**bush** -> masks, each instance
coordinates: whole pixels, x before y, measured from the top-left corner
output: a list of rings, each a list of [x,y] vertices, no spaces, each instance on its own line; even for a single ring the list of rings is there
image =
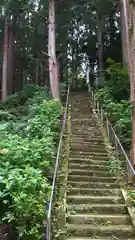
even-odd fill
[[[121,63],[115,63],[114,61],[110,60],[109,59],[110,66],[107,70],[108,74],[108,78],[106,82],[105,83],[105,87],[100,89],[96,92],[96,98],[97,98],[107,114],[109,119],[113,125],[114,128],[124,146],[128,149],[130,148],[131,142],[131,106],[128,100],[129,96],[129,84],[127,70],[122,68],[120,64]]]
[[[107,70],[106,71],[108,76],[106,81],[105,84],[110,91],[113,98],[118,101],[123,100],[127,100],[129,99],[130,91],[130,84],[129,80],[128,73],[127,69],[122,67],[121,63],[114,62],[112,59],[108,59],[107,61],[109,64],[109,66]]]
[[[34,239],[42,239],[42,232],[45,209],[45,205],[48,201],[50,196],[51,184],[53,175],[53,171],[56,149],[56,141],[58,136],[60,115],[62,109],[60,103],[50,99],[49,93],[44,91],[44,89],[37,86],[27,86],[21,93],[11,96],[12,102],[8,101],[5,105],[3,105],[0,114],[0,165],[0,191],[1,209],[0,211],[2,223],[10,223],[14,225],[18,231],[19,235],[19,239],[27,240]]]

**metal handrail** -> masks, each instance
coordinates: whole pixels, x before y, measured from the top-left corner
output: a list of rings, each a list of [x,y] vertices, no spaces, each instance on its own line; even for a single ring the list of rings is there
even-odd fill
[[[68,88],[66,102],[65,110],[64,112],[62,125],[60,137],[57,153],[55,167],[53,179],[51,195],[50,199],[48,212],[47,217],[47,227],[46,236],[46,240],[51,240],[52,226],[51,227],[52,223],[51,219],[52,217],[52,208],[54,197],[56,183],[58,170],[59,169],[60,155],[61,150],[62,146],[62,142],[63,136],[65,129],[67,119],[67,115],[69,102],[70,86],[69,84]]]
[[[101,119],[104,126],[104,120],[105,118],[107,129],[107,134],[112,143],[113,143],[112,141],[112,137],[114,138],[115,150],[116,148],[117,153],[119,153],[119,149],[121,149],[121,153],[122,153],[125,159],[127,164],[128,176],[128,181],[132,181],[133,176],[135,176],[135,169],[134,169],[130,160],[127,155],[127,154],[122,145],[112,125],[108,119],[107,115],[104,112],[104,111],[99,102],[96,98],[95,100],[95,94],[90,85],[89,87],[90,91],[89,92],[91,91],[91,94],[94,107],[97,109],[98,115]],[[111,130],[112,135],[110,133]]]

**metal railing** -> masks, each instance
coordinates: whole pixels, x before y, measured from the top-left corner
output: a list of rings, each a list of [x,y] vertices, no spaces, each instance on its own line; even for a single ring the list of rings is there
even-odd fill
[[[47,226],[45,240],[52,240],[52,214],[53,204],[55,193],[55,189],[56,185],[57,175],[59,167],[60,159],[60,154],[62,150],[62,145],[63,137],[65,130],[67,119],[68,108],[69,102],[70,86],[69,84],[68,88],[66,102],[65,110],[64,112],[62,125],[61,130],[60,138],[58,147],[56,160],[54,173],[52,187],[51,195],[50,199],[48,212],[47,217]]]
[[[128,182],[132,182],[135,175],[135,169],[134,169],[130,160],[127,155],[127,154],[122,145],[112,125],[108,119],[107,115],[106,114],[100,104],[98,100],[97,99],[96,100],[95,93],[91,87],[90,85],[89,88],[89,92],[90,92],[93,104],[94,107],[97,113],[100,118],[102,123],[106,130],[108,138],[110,141],[112,145],[115,149],[119,159],[121,160],[124,167],[126,171],[127,175],[127,180]]]

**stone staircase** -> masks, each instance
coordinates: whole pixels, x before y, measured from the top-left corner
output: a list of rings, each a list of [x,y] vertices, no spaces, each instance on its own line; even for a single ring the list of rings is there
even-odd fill
[[[89,100],[89,96],[85,94],[76,93],[71,99],[71,148],[69,164],[68,181],[67,185],[68,189],[67,196],[67,240],[118,240],[118,239],[127,240],[135,239],[135,231],[129,215],[118,183],[114,175],[109,171],[108,160],[108,156],[101,131],[97,123],[97,119],[93,113]]]

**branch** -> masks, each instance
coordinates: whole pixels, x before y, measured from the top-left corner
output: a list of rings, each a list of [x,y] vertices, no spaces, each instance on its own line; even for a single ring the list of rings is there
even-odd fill
[[[57,57],[57,61],[63,54],[62,53],[58,55],[60,56]]]
[[[43,19],[46,20],[46,18],[38,13],[39,12],[35,12],[34,10],[29,10],[29,11]]]
[[[43,61],[48,62],[48,60],[39,58],[32,58],[35,60],[39,61]]]
[[[66,0],[60,0],[54,3],[57,4]]]
[[[43,54],[49,57],[51,56],[47,53],[42,51]]]

